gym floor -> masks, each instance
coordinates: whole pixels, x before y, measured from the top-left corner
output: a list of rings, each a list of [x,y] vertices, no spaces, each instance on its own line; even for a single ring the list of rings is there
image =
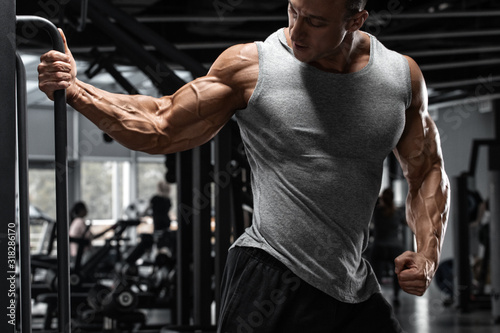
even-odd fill
[[[475,309],[467,313],[464,313],[452,305],[447,307],[443,304],[447,297],[442,293],[432,284],[424,296],[420,297],[410,295],[403,292],[400,293],[400,305],[394,308],[397,317],[406,333],[500,333],[500,324],[494,325],[490,309]],[[391,285],[382,285],[384,295],[390,303],[392,299],[392,294]]]

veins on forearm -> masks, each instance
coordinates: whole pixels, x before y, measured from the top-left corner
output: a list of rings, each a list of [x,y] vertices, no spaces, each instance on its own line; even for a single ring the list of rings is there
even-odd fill
[[[431,257],[437,263],[442,245],[446,228],[448,213],[448,195],[449,189],[447,177],[441,168],[433,168],[423,179],[422,183],[418,186],[411,188],[408,197],[408,223],[416,236],[417,244],[417,251],[422,252]]]

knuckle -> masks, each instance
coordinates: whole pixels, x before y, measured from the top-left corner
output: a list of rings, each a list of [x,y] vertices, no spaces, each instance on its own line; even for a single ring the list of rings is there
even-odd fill
[[[53,74],[54,78],[54,79],[59,80],[64,80],[65,76],[64,73],[58,72],[56,72]]]
[[[46,66],[42,63],[40,63],[37,67],[38,74],[39,73],[41,73],[45,70]]]
[[[54,60],[54,51],[50,51],[48,52],[43,55],[42,56],[42,60],[46,62],[50,62]]]
[[[59,72],[68,72],[67,66],[64,63],[60,62],[56,62],[58,63],[54,63],[54,70],[58,71]]]

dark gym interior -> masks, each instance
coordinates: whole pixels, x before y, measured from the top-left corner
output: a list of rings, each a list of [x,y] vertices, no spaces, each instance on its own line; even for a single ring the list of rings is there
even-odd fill
[[[3,332],[215,332],[220,302],[220,285],[228,248],[252,221],[252,197],[249,167],[236,122],[230,121],[212,141],[193,150],[167,155],[151,155],[125,149],[64,103],[64,94],[51,101],[38,89],[37,68],[42,53],[62,47],[54,27],[62,28],[78,66],[78,78],[105,90],[125,94],[170,95],[188,81],[204,75],[221,52],[233,45],[260,41],[287,24],[287,0],[193,0],[181,1],[143,0],[2,0],[0,7],[1,44],[0,65],[2,113],[0,120],[0,159],[2,230],[0,269],[2,273],[0,308],[7,311],[0,323]],[[457,332],[467,333],[500,332],[500,246],[495,242],[500,236],[499,147],[500,113],[500,0],[368,0],[369,18],[362,29],[378,38],[386,46],[418,62],[426,81],[429,100],[428,109],[439,131],[446,170],[451,182],[451,211],[438,273],[426,294],[420,297],[402,293],[396,304],[392,293],[390,272],[379,282],[403,329],[409,333]],[[391,154],[385,161],[382,188],[393,188],[397,206],[404,207],[407,187],[402,171]],[[169,228],[162,232],[155,230],[151,202],[161,181],[168,185]],[[92,243],[69,237],[70,209],[81,200],[87,205],[85,232],[93,233]],[[402,227],[403,244],[408,250],[415,247],[410,229]],[[16,244],[14,253],[9,243],[13,238]]]

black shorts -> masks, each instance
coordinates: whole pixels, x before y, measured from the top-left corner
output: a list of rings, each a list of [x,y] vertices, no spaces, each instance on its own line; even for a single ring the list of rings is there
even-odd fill
[[[390,305],[380,293],[373,294],[367,301],[354,304],[341,302],[335,299],[300,279],[279,261],[264,251],[256,248],[237,247],[230,250],[222,283],[221,312],[219,318],[218,333],[277,333],[281,332],[292,333],[340,333],[344,332],[353,333],[384,333],[403,332]]]

